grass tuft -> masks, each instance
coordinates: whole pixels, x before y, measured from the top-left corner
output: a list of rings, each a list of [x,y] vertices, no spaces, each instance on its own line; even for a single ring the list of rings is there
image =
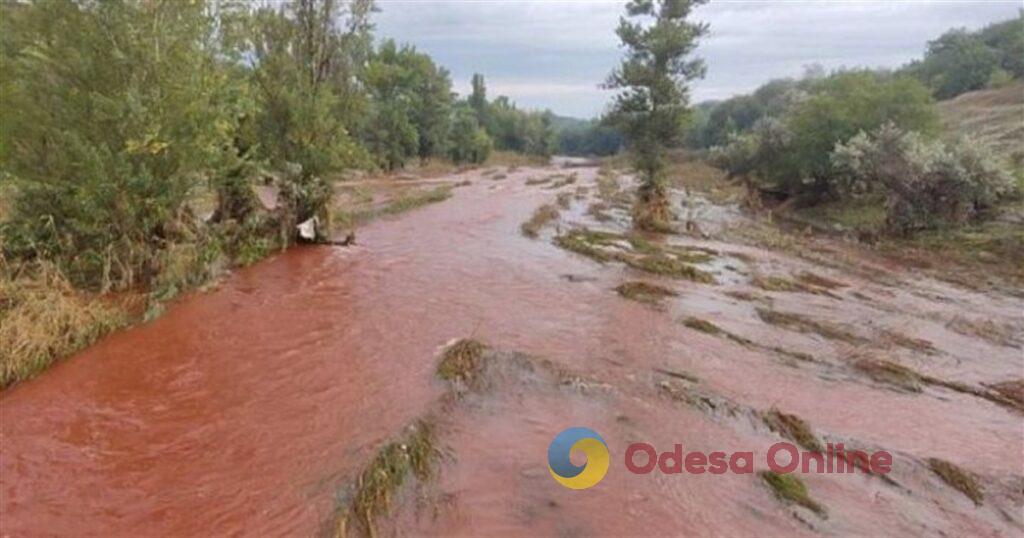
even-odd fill
[[[0,280],[0,388],[4,388],[18,381],[30,378],[53,363],[91,344],[107,333],[124,325],[128,319],[127,312],[76,292],[60,272],[52,268],[44,267],[31,276],[25,275],[14,277],[5,271]]]
[[[757,312],[760,318],[766,323],[783,327],[800,332],[817,334],[828,339],[841,341],[853,344],[864,344],[864,339],[840,328],[825,324],[797,314],[781,312],[765,308],[756,308]]]
[[[760,475],[762,479],[772,490],[777,498],[785,502],[800,505],[814,512],[823,518],[827,518],[827,511],[822,505],[810,498],[808,491],[804,483],[797,477],[791,474],[780,474],[770,471],[762,471]]]
[[[648,304],[658,304],[664,297],[678,296],[677,292],[662,286],[640,281],[629,281],[615,288],[616,292],[623,297],[632,300]]]
[[[384,216],[391,216],[406,212],[427,205],[446,200],[452,196],[452,186],[445,185],[428,190],[413,191],[404,193],[387,204],[381,207],[352,211],[341,210],[336,213],[335,218],[338,223],[347,227],[352,227],[363,224]]]
[[[983,493],[974,475],[949,462],[935,458],[929,458],[928,461],[929,468],[945,482],[962,493],[974,502],[978,507],[983,503]]]
[[[559,210],[554,206],[550,204],[544,204],[536,209],[530,219],[523,223],[520,228],[522,234],[527,237],[532,238],[537,238],[541,229],[552,221],[558,219],[560,215]]]
[[[716,335],[720,334],[722,331],[717,325],[705,320],[693,317],[688,317],[682,322],[684,326],[704,333]]]
[[[888,361],[868,359],[863,359],[854,364],[855,368],[871,377],[874,381],[889,384],[907,391],[916,393],[922,391],[922,378],[919,374],[908,368]]]
[[[347,537],[350,531],[356,531],[359,535],[376,536],[376,520],[390,510],[392,499],[411,474],[423,483],[433,477],[435,464],[439,451],[437,447],[434,426],[430,421],[420,420],[410,427],[408,433],[400,440],[389,443],[380,449],[374,459],[360,475],[349,506],[340,510],[335,522],[335,537]]]
[[[479,379],[479,375],[483,365],[483,356],[486,346],[478,341],[470,339],[460,339],[445,350],[437,369],[437,374],[441,379],[451,382],[458,382],[473,386]]]
[[[808,424],[798,416],[784,413],[773,407],[766,413],[762,414],[762,420],[771,430],[795,442],[802,447],[813,452],[824,452],[822,446]]]

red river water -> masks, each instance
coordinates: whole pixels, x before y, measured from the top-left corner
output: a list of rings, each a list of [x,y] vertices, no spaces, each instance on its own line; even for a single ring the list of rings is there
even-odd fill
[[[730,255],[710,268],[718,273],[718,285],[653,279],[616,264],[600,264],[552,245],[550,229],[535,241],[521,236],[518,226],[555,192],[524,181],[556,170],[523,168],[496,182],[472,171],[452,199],[362,227],[356,248],[299,247],[231,275],[215,290],[184,296],[153,322],[120,332],[0,395],[0,533],[4,536],[298,536],[318,534],[331,515],[339,486],[351,482],[380,445],[421,414],[445,389],[434,377],[440,345],[469,335],[494,347],[536,355],[601,382],[605,389],[510,386],[444,416],[442,439],[455,455],[441,470],[438,486],[452,502],[432,515],[402,511],[391,524],[394,534],[518,535],[651,534],[695,535],[930,534],[1020,536],[1024,531],[1024,424],[1019,413],[967,394],[930,387],[918,394],[892,390],[849,372],[848,361],[865,349],[761,322],[752,303],[724,293],[751,290],[771,299],[773,308],[844,326],[873,344],[884,331],[897,331],[934,344],[929,354],[888,347],[889,358],[932,376],[977,385],[1022,378],[1022,350],[954,332],[947,327],[955,315],[1020,323],[1022,300],[971,292],[867,260],[849,273],[782,253],[716,240],[685,240]],[[805,475],[810,495],[829,509],[826,519],[777,501],[756,475],[632,475],[622,464],[626,444],[642,440],[664,451],[681,442],[686,450],[755,450],[757,470],[777,436],[740,413],[703,413],[659,396],[659,370],[687,372],[702,390],[747,411],[775,408],[803,417],[821,437],[893,452],[895,485],[864,475]],[[565,490],[547,475],[546,449],[553,436],[571,425],[600,431],[611,449],[612,464],[606,480],[589,491]],[[835,296],[763,292],[748,283],[753,269],[786,275],[808,270],[845,283]],[[679,318],[697,316],[758,343],[809,353],[821,361],[793,366],[766,351],[683,327]],[[980,507],[940,480],[922,462],[933,456],[976,472],[987,496]],[[621,298],[611,289],[633,278],[662,282],[680,293],[660,309]],[[587,202],[576,200],[557,226],[594,225],[584,214]],[[598,171],[578,167],[579,184],[591,185]],[[743,219],[735,210],[721,210],[716,219]],[[886,275],[892,283],[864,277],[864,273]]]

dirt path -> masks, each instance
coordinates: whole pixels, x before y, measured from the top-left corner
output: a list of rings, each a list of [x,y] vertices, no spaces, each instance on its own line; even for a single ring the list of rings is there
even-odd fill
[[[829,241],[796,242],[748,221],[736,210],[690,198],[685,213],[699,220],[705,237],[631,238],[623,234],[627,195],[592,168],[554,168],[460,173],[452,199],[362,227],[355,248],[298,248],[237,273],[212,292],[187,296],[150,324],[115,334],[35,380],[0,395],[3,453],[0,470],[4,535],[311,535],[330,522],[337,492],[352,483],[380,446],[445,398],[447,387],[433,375],[443,344],[468,335],[498,350],[530,357],[495,369],[487,389],[463,397],[438,420],[439,441],[448,453],[431,488],[434,508],[425,511],[414,495],[402,495],[381,527],[410,534],[508,535],[541,534],[890,534],[1019,535],[1024,529],[1021,412],[1007,383],[1024,378],[1022,300],[967,291],[861,255]],[[801,418],[818,440],[892,452],[894,471],[888,480],[862,475],[806,475],[802,480],[825,514],[780,502],[757,475],[632,475],[621,463],[625,445],[641,440],[666,451],[679,442],[688,450],[752,450],[762,455],[786,433],[770,427],[772,410]],[[554,435],[572,425],[600,431],[611,451],[612,466],[603,483],[582,493],[564,489],[547,475],[546,449]],[[972,473],[984,496],[977,503],[933,473],[932,457]],[[545,202],[560,208],[560,215],[530,240],[519,228]],[[614,289],[633,280],[661,286],[676,295],[622,297]],[[609,233],[574,243],[576,252],[555,246],[555,237],[583,227]]]

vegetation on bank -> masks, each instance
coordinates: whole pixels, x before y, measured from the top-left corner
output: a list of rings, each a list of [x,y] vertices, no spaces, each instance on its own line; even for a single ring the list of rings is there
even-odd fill
[[[372,15],[376,10],[373,0],[292,0],[270,3],[223,1],[130,0],[122,2],[0,2],[0,90],[5,104],[0,109],[0,249],[6,288],[32,288],[40,281],[67,281],[66,294],[88,301],[81,293],[140,292],[156,303],[211,280],[223,270],[252,263],[299,240],[298,223],[313,224],[305,240],[324,241],[332,231],[334,183],[353,170],[394,170],[419,162],[484,163],[495,152],[515,151],[546,159],[555,147],[549,114],[520,110],[504,96],[488,101],[481,76],[475,76],[473,96],[457,98],[447,71],[414,47],[387,40],[375,44]],[[76,345],[53,345],[47,355],[61,356],[109,328],[90,315],[46,325],[59,332],[46,337]],[[7,323],[5,337],[17,340],[0,357],[6,371],[28,371],[15,364],[46,362],[27,351],[36,333],[14,333]],[[381,211],[391,213],[447,197],[446,190],[397,201]],[[26,302],[5,297],[0,308],[5,319],[32,318]],[[57,294],[50,294],[54,310],[61,309]]]

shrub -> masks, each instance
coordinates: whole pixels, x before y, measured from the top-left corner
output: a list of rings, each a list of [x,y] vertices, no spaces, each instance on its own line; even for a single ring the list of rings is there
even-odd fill
[[[909,78],[863,70],[835,73],[826,78],[805,83],[808,94],[788,97],[787,113],[780,116],[766,116],[758,120],[749,130],[730,136],[727,145],[713,148],[714,162],[734,176],[754,178],[759,188],[787,195],[801,195],[813,201],[835,194],[836,188],[829,156],[835,144],[844,142],[861,131],[872,131],[888,121],[902,128],[930,135],[937,131],[938,121],[929,93],[919,82]]]
[[[839,183],[845,191],[853,193],[882,192],[887,196],[887,226],[891,232],[904,235],[916,230],[931,228],[946,224],[961,225],[978,218],[1013,191],[1013,179],[1003,164],[978,142],[967,137],[949,145],[925,140],[917,133],[903,131],[891,124],[886,124],[871,134],[860,133],[845,144],[838,144],[831,158]]]

